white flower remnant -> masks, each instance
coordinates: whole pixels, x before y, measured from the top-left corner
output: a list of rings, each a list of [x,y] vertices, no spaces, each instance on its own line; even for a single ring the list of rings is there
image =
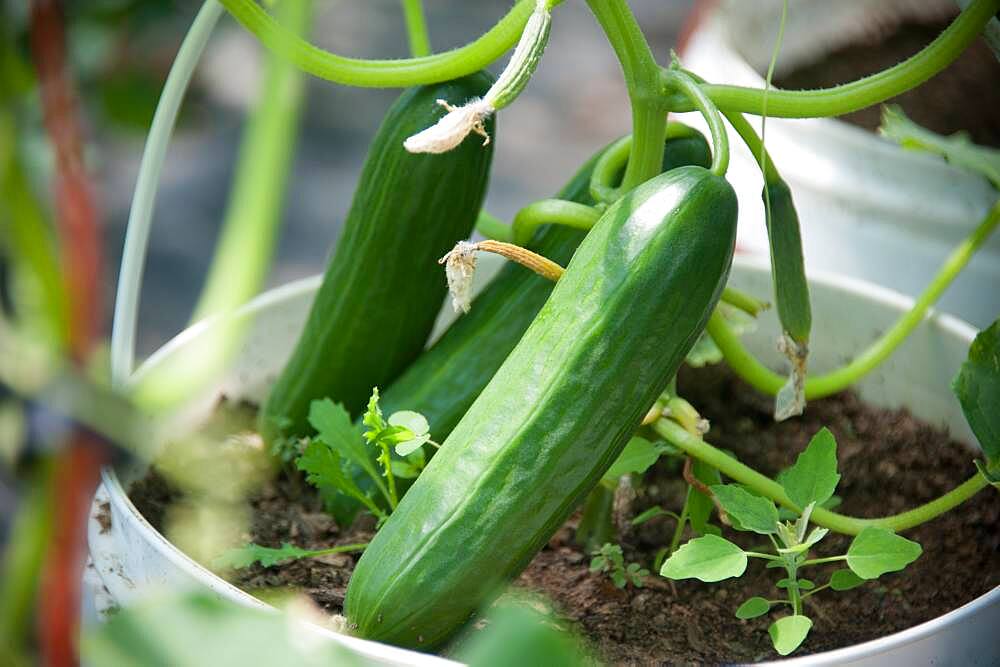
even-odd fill
[[[547,42],[551,20],[548,0],[537,0],[535,9],[529,18],[513,55],[498,79],[482,98],[475,98],[458,107],[450,105],[446,100],[438,99],[437,103],[449,112],[432,126],[404,140],[404,148],[410,153],[444,153],[460,145],[469,134],[474,132],[484,137],[483,146],[489,144],[490,138],[483,123],[490,115],[511,103],[524,88],[538,64]]]
[[[806,373],[806,363],[808,355],[808,347],[804,344],[798,344],[786,334],[777,340],[778,350],[789,359],[792,365],[791,374],[776,396],[774,416],[775,421],[783,421],[791,417],[801,415],[806,407],[805,389]]]
[[[469,133],[474,132],[484,137],[483,146],[487,145],[491,140],[482,123],[495,111],[491,104],[482,99],[474,98],[462,106],[454,107],[441,98],[436,101],[449,112],[432,126],[404,140],[404,148],[410,153],[431,153],[438,154],[450,151],[461,143]]]
[[[469,313],[471,306],[472,286],[476,263],[477,244],[464,241],[459,241],[453,249],[438,261],[445,265],[446,275],[449,290],[455,312]]]

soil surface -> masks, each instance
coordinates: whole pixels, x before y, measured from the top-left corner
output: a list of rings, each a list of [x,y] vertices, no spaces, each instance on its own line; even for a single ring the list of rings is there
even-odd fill
[[[918,124],[943,134],[967,130],[975,143],[1000,148],[1000,84],[1000,64],[981,36],[950,66],[917,88],[886,102],[900,105],[908,116]],[[874,32],[867,41],[857,43],[828,54],[823,60],[802,67],[773,81],[777,87],[790,90],[825,88],[852,81],[888,68],[911,56],[932,41],[950,23],[950,19],[929,23],[907,22],[897,26],[888,34]],[[839,117],[848,122],[872,131],[880,125],[881,104]]]
[[[771,419],[771,400],[753,391],[722,367],[682,371],[679,389],[712,422],[708,440],[735,453],[744,462],[771,476],[791,464],[815,432],[825,425],[836,435],[842,480],[837,492],[844,500],[838,511],[857,516],[879,516],[898,512],[933,499],[973,474],[972,453],[941,430],[916,419],[904,410],[880,410],[865,405],[851,392],[811,403],[804,417],[776,425]],[[553,602],[559,617],[578,630],[599,657],[611,664],[714,664],[775,658],[767,633],[768,617],[744,621],[735,618],[734,611],[749,596],[776,596],[774,573],[754,559],[743,578],[712,584],[647,577],[643,588],[616,589],[606,576],[589,572],[590,556],[572,543],[573,519],[562,528],[516,582],[516,586],[543,594]],[[833,649],[881,637],[941,615],[1000,585],[1000,505],[994,492],[983,492],[960,508],[906,534],[923,545],[924,554],[901,574],[890,574],[848,592],[824,591],[811,598],[807,610],[816,623],[799,655]],[[276,481],[253,500],[252,541],[273,547],[287,541],[308,549],[369,540],[373,526],[363,520],[349,530],[340,530],[313,496]],[[237,573],[235,583],[265,598],[278,589],[303,591],[326,611],[339,614],[356,555],[337,555],[264,568],[257,565]],[[646,477],[633,504],[635,514],[655,504],[678,511],[685,491],[676,463],[662,459]],[[657,550],[670,543],[674,522],[661,516],[621,536],[628,562],[639,562],[650,569]],[[158,528],[175,493],[154,473],[133,487],[132,496],[140,510]],[[818,547],[816,555],[843,554],[850,540],[830,534]],[[813,580],[823,583],[837,566],[822,566],[811,570]],[[726,531],[726,536],[739,540],[747,536]]]

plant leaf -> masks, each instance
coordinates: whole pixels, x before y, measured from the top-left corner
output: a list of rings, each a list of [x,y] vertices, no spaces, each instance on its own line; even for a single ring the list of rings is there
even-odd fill
[[[846,591],[857,587],[863,584],[865,580],[861,578],[849,569],[845,569],[836,570],[831,576],[829,583],[831,589],[837,591]]]
[[[419,476],[421,471],[414,465],[408,461],[392,460],[391,463],[391,469],[395,477],[406,479],[414,479]]]
[[[387,427],[383,417],[382,412],[378,404],[379,398],[379,392],[378,387],[374,387],[368,403],[365,414],[363,415],[362,422],[368,429],[365,434],[365,438],[370,442],[383,430]]]
[[[393,413],[388,419],[388,423],[393,426],[400,426],[406,428],[416,436],[421,436],[429,433],[429,425],[425,416],[417,412],[413,411],[404,410]]]
[[[815,434],[806,448],[798,457],[795,463],[781,475],[780,480],[785,491],[793,502],[801,508],[813,503],[820,505],[832,497],[840,478],[837,469],[836,442],[832,433],[825,427]]]
[[[660,572],[662,576],[672,579],[696,578],[704,582],[714,582],[742,575],[747,566],[747,557],[740,547],[724,538],[713,535],[705,535],[691,540],[682,546],[664,562]]]
[[[923,550],[920,544],[902,537],[887,529],[876,527],[866,527],[854,538],[847,552],[847,564],[854,573],[863,579],[874,579],[885,573],[901,570],[920,556]]]
[[[633,437],[627,444],[622,452],[602,478],[602,481],[616,483],[621,476],[632,473],[644,473],[660,457],[660,451],[649,441],[640,437]]]
[[[688,506],[688,520],[692,530],[700,535],[706,534],[716,527],[711,525],[709,521],[715,506],[711,498],[694,487],[689,487],[687,500]],[[695,460],[692,471],[695,477],[707,486],[711,486],[721,484],[721,476],[718,470],[706,464],[699,460]]]
[[[311,401],[308,418],[310,424],[318,432],[318,438],[347,461],[349,466],[356,466],[373,478],[377,478],[379,474],[360,435],[354,426],[348,413],[343,406],[325,398],[325,399]]]
[[[735,613],[736,617],[745,620],[759,617],[765,614],[770,610],[771,605],[764,597],[752,597],[742,603]]]
[[[417,450],[430,440],[430,435],[426,433],[396,445],[395,450],[399,456],[407,456]]]
[[[774,534],[777,530],[778,516],[777,509],[772,501],[749,492],[739,486],[731,484],[715,485],[710,488],[731,519],[735,520],[733,527],[741,530],[754,532],[760,534]]]
[[[808,617],[800,615],[785,616],[771,624],[768,631],[775,649],[782,656],[788,655],[797,649],[806,638],[812,626],[812,621]]]
[[[340,458],[336,450],[332,449],[325,441],[313,439],[309,443],[303,453],[296,461],[296,467],[306,473],[306,480],[322,492],[331,492],[338,491],[355,498],[368,506],[371,502],[349,476],[343,470]]]
[[[286,542],[279,548],[270,548],[251,543],[236,548],[230,549],[215,559],[212,566],[218,569],[242,569],[259,562],[263,567],[270,567],[283,562],[313,555],[313,551],[302,549]]]
[[[970,427],[976,436],[987,459],[987,468],[1000,467],[1000,404],[1000,319],[977,335],[970,347],[968,357],[961,367],[952,384],[952,388],[960,403]]]
[[[659,506],[653,506],[633,518],[630,523],[634,526],[638,526],[655,518],[661,516],[670,516],[677,518],[677,514],[666,510]]]

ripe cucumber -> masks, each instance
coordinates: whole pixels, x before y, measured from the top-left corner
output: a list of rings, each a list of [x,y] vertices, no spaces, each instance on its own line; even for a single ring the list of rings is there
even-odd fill
[[[489,75],[477,73],[458,80],[406,90],[393,104],[373,140],[342,233],[293,354],[273,388],[262,410],[260,428],[269,442],[283,436],[299,436],[311,432],[306,418],[311,400],[327,397],[342,404],[355,416],[362,410],[374,385],[387,385],[422,352],[447,290],[437,260],[458,241],[470,235],[486,192],[494,141],[484,147],[482,141],[472,136],[451,152],[439,155],[406,153],[403,139],[436,122],[445,113],[436,99],[459,101],[482,95],[492,83]],[[490,124],[487,132],[495,138],[495,128]]]
[[[445,439],[512,350],[551,293],[554,284],[517,264],[509,263],[475,300],[471,312],[457,319],[431,348],[421,356],[381,394],[381,405],[386,414],[405,409],[419,412],[427,418],[435,439]],[[709,144],[700,132],[681,123],[671,122],[668,126],[663,158],[663,171],[686,165],[710,166],[711,154]],[[562,265],[569,262],[586,233],[580,230],[550,224],[537,230],[528,248]],[[589,183],[592,170],[602,151],[593,155],[557,194],[558,198],[590,205]]]
[[[644,414],[670,380],[700,334],[725,285],[734,249],[738,203],[729,183],[701,167],[680,167],[644,183],[611,206],[581,243],[561,279],[531,326],[367,548],[352,576],[345,599],[345,614],[360,636],[405,646],[429,649],[449,638],[487,598],[520,572],[617,458]]]

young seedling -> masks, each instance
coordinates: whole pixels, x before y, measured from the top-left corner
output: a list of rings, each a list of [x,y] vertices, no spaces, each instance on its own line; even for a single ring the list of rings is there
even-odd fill
[[[399,502],[395,477],[410,478],[418,476],[426,461],[422,448],[424,444],[439,445],[430,438],[428,421],[421,414],[410,411],[398,411],[385,420],[378,404],[378,389],[374,388],[363,421],[366,431],[360,435],[343,406],[328,399],[313,401],[310,407],[309,422],[318,434],[308,440],[295,465],[306,473],[306,480],[318,489],[330,506],[338,494],[347,496],[358,501],[379,519],[381,525]],[[361,470],[372,483],[372,489],[364,491],[353,474],[353,470]],[[378,453],[373,461],[367,446],[375,447]],[[393,448],[401,459],[393,459],[391,452]]]
[[[643,568],[637,563],[625,563],[622,549],[619,545],[611,543],[605,543],[601,548],[593,552],[590,567],[590,572],[601,572],[606,574],[617,588],[622,589],[629,585],[639,588],[643,587],[643,577],[650,575],[648,570]]]
[[[810,550],[827,535],[827,528],[809,527],[809,518],[814,508],[831,500],[840,478],[837,471],[836,442],[831,432],[824,428],[815,435],[792,467],[779,476],[779,481],[790,500],[802,510],[794,521],[782,521],[775,503],[734,484],[717,484],[710,487],[715,498],[727,514],[734,529],[766,535],[773,545],[773,553],[749,551],[718,535],[710,534],[689,541],[666,560],[660,571],[661,575],[674,580],[693,578],[706,582],[714,582],[743,575],[750,557],[767,560],[767,567],[783,570],[783,576],[775,586],[784,593],[776,599],[755,596],[745,601],[735,612],[738,618],[751,620],[786,605],[791,613],[775,620],[768,629],[772,644],[780,655],[789,655],[804,642],[814,622],[805,614],[804,601],[826,588],[837,591],[848,590],[886,573],[902,570],[922,553],[920,545],[884,528],[865,526],[854,539],[845,554],[810,559]],[[801,576],[804,568],[845,560],[847,568],[835,571],[825,585]]]
[[[362,543],[339,545],[329,548],[310,550],[297,547],[285,541],[280,548],[265,547],[252,543],[229,550],[214,560],[213,565],[217,570],[234,569],[244,569],[256,563],[260,564],[264,567],[270,567],[303,558],[308,558],[341,553],[350,553],[364,550],[368,543]]]

